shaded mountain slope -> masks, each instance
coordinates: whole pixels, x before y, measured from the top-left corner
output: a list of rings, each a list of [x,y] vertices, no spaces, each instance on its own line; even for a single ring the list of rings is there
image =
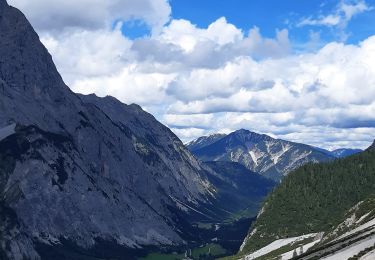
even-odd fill
[[[203,136],[196,139],[186,144],[186,146],[189,150],[193,152],[196,150],[198,150],[214,143],[227,135],[224,134],[214,134],[207,136]]]
[[[1,175],[0,182],[0,204],[4,219],[0,228],[0,243],[3,256],[13,259],[28,258],[37,259],[46,252],[51,252],[58,248],[68,248],[88,253],[90,249],[102,244],[134,249],[144,246],[161,246],[182,245],[195,239],[190,218],[203,220],[220,214],[205,209],[216,200],[214,189],[206,177],[210,170],[195,159],[172,132],[138,107],[121,105],[126,114],[118,115],[88,99],[72,93],[62,80],[54,65],[51,57],[22,13],[16,9],[7,5],[6,0],[0,0],[0,131],[2,135],[0,142]],[[110,250],[101,250],[109,254],[100,257],[122,257]],[[119,101],[105,99],[103,104],[114,102],[120,106]]]
[[[218,174],[216,176],[212,174],[208,176],[209,180],[214,186],[217,191],[219,201],[226,205],[227,210],[237,214],[237,218],[241,218],[241,213],[245,216],[255,216],[260,207],[263,200],[276,185],[276,183],[258,174],[252,172],[239,163],[231,162],[207,162],[206,164]]]
[[[333,156],[337,158],[343,158],[359,153],[363,151],[364,150],[358,149],[354,149],[344,148],[340,148],[342,149],[337,149],[332,151]]]
[[[265,194],[273,187],[273,183],[251,173],[238,166],[221,165],[219,171],[216,165],[206,165],[195,158],[172,132],[136,105],[125,105],[112,97],[100,98],[93,95],[85,96],[75,94],[65,85],[45,47],[40,42],[38,36],[20,11],[8,5],[5,0],[0,0],[0,210],[1,214],[0,231],[0,255],[3,259],[132,259],[150,248],[183,248],[211,241],[215,237],[207,237],[197,223],[218,223],[226,220],[241,212],[248,210],[247,217],[255,211]]]

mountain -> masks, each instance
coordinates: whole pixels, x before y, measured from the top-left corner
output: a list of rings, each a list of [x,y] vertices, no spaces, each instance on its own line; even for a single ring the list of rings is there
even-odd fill
[[[367,150],[375,150],[375,140],[373,143]]]
[[[3,172],[0,184],[0,191],[3,207],[16,217],[11,217],[20,234],[29,234],[21,242],[13,232],[1,237],[13,256],[21,255],[30,256],[40,254],[36,245],[41,242],[44,246],[59,244],[64,246],[70,243],[84,249],[97,245],[96,241],[109,241],[132,249],[145,245],[172,245],[184,243],[185,233],[179,222],[186,221],[175,212],[183,203],[194,208],[213,199],[212,188],[206,177],[206,171],[170,130],[160,124],[151,116],[135,106],[124,107],[128,114],[134,116],[129,123],[106,113],[92,103],[87,102],[69,90],[62,80],[53,63],[51,57],[22,13],[1,0],[0,17],[0,127],[4,132],[11,127],[14,133],[1,140],[0,158]],[[136,124],[137,117],[147,128]],[[180,214],[189,215],[189,210]]]
[[[203,136],[196,139],[186,144],[186,146],[190,151],[194,152],[194,151],[202,148],[214,143],[227,135],[224,134],[214,134],[207,136]]]
[[[298,259],[320,259],[324,256],[329,257],[337,257],[331,259],[347,259],[358,254],[362,255],[374,250],[375,234],[374,226],[375,216],[374,212],[375,164],[375,152],[371,148],[361,153],[345,158],[326,163],[305,165],[288,175],[276,189],[269,196],[266,200],[251,231],[241,247],[240,255],[247,255],[247,259],[259,258],[264,259],[275,259],[283,254],[289,254],[290,258],[295,254],[300,255]]]
[[[208,179],[214,186],[217,191],[219,201],[227,206],[227,210],[236,213],[237,211],[237,217],[241,217],[241,215],[238,216],[239,213],[245,216],[255,216],[260,208],[264,199],[272,190],[276,186],[275,182],[249,170],[239,163],[233,162],[216,162],[211,162],[205,163],[218,174],[208,174]]]
[[[231,161],[240,163],[250,170],[277,181],[279,181],[291,171],[308,162],[320,162],[330,160],[334,158],[331,154],[322,151],[311,146],[272,138],[272,137],[263,134],[259,134],[242,129],[225,136],[211,143],[209,142],[204,145],[202,141],[200,142],[200,148],[194,149],[188,146],[191,150],[193,154],[203,161]]]
[[[217,208],[223,211],[220,215],[225,216],[219,223],[219,216],[214,219],[202,222],[202,220],[196,223],[210,228],[205,236],[209,235],[211,239],[219,241],[219,244],[227,250],[227,254],[235,254],[238,250],[242,241],[246,236],[249,228],[261,206],[265,198],[275,187],[276,183],[271,180],[250,171],[239,163],[231,162],[209,162],[205,164],[215,172],[208,175],[208,180],[215,188],[216,196],[217,200],[212,202],[212,205],[206,206],[211,210],[217,212]]]
[[[196,159],[175,135],[152,116],[136,105],[126,105],[111,97],[99,98],[93,95],[85,96],[75,94],[66,86],[53,63],[52,58],[27,20],[20,11],[8,5],[5,0],[0,0],[0,215],[0,259],[132,259],[148,251],[168,248],[187,247],[209,241],[215,237],[208,237],[196,223],[219,223],[249,206],[225,203],[228,197],[219,185],[235,190],[236,180],[231,183],[223,176],[223,172],[218,173]],[[261,198],[273,187],[272,183],[258,178],[262,186],[258,189],[257,183],[252,183],[254,189],[245,194],[253,194],[258,197],[253,206],[259,206]],[[238,180],[253,179],[253,175],[249,174]],[[214,180],[219,187],[213,186]]]
[[[342,149],[338,149],[334,150],[331,152],[334,157],[339,158],[343,158],[359,153],[363,151],[364,150],[358,149],[354,149],[344,148],[340,148]]]

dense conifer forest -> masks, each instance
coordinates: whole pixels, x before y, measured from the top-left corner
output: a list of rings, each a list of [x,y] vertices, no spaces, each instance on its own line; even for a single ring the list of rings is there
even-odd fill
[[[308,164],[289,174],[267,199],[264,205],[263,212],[256,221],[253,228],[257,230],[247,243],[243,251],[244,252],[254,251],[277,239],[302,235],[303,234],[326,231],[337,225],[345,219],[345,213],[357,203],[373,196],[375,192],[375,151],[369,148],[367,151],[344,159],[340,159],[329,163],[313,164]]]

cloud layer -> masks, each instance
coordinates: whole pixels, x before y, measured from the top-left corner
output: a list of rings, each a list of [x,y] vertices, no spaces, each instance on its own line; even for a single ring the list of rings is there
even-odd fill
[[[23,11],[38,30],[58,33],[62,30],[69,28],[77,28],[93,30],[94,29],[111,28],[114,22],[118,21],[141,20],[154,30],[158,31],[170,20],[171,8],[167,0],[77,0],[35,0],[31,1],[27,0],[8,0],[9,4],[15,6]]]
[[[312,16],[303,18],[297,25],[300,27],[307,26],[324,26],[336,28],[338,32],[341,42],[347,40],[349,34],[345,30],[348,24],[353,17],[362,13],[367,12],[373,9],[373,7],[368,5],[364,0],[354,1],[348,2],[350,1],[341,0],[334,11],[332,13],[324,15],[322,14],[316,17]]]
[[[273,136],[330,148],[347,146],[365,148],[375,136],[375,35],[356,45],[333,42],[314,52],[294,53],[288,30],[276,30],[274,38],[265,38],[257,26],[246,32],[221,17],[206,28],[200,28],[186,20],[170,20],[171,8],[166,0],[88,1],[91,3],[64,1],[39,1],[12,0],[11,3],[21,8],[36,27],[43,41],[53,56],[58,68],[69,86],[76,92],[87,93],[94,92],[101,96],[112,95],[126,103],[138,103],[170,127],[185,141],[210,133],[231,131],[242,128],[269,134]],[[123,35],[121,22],[140,18],[153,30],[152,36],[131,40]],[[319,17],[316,23],[325,19],[333,26],[349,21],[355,14],[365,11],[362,0],[356,5],[340,5],[340,17]],[[93,8],[91,13],[83,11],[89,3]],[[305,24],[312,24],[313,18],[308,18],[310,22]]]

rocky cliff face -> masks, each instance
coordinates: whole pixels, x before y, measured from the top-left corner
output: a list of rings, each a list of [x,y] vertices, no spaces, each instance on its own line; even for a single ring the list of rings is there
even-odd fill
[[[221,138],[214,142],[204,145],[200,142],[200,148],[196,149],[192,149],[192,152],[203,161],[231,161],[240,163],[250,170],[261,174],[278,181],[291,171],[308,162],[318,162],[330,160],[334,157],[328,153],[319,150],[307,145],[272,138],[269,136],[255,133],[247,130],[241,129]]]
[[[215,199],[212,187],[206,178],[207,170],[189,152],[175,135],[136,105],[126,106],[112,98],[99,99],[93,96],[79,96],[71,92],[62,80],[54,65],[51,57],[22,13],[16,9],[8,6],[5,0],[0,0],[0,125],[2,136],[0,140],[0,201],[3,221],[0,228],[0,242],[3,258],[20,259],[24,257],[36,259],[41,256],[41,248],[70,246],[74,248],[89,249],[100,242],[111,243],[129,248],[136,248],[146,245],[172,245],[183,244],[186,240],[184,229],[189,227],[188,216],[202,205]]]

